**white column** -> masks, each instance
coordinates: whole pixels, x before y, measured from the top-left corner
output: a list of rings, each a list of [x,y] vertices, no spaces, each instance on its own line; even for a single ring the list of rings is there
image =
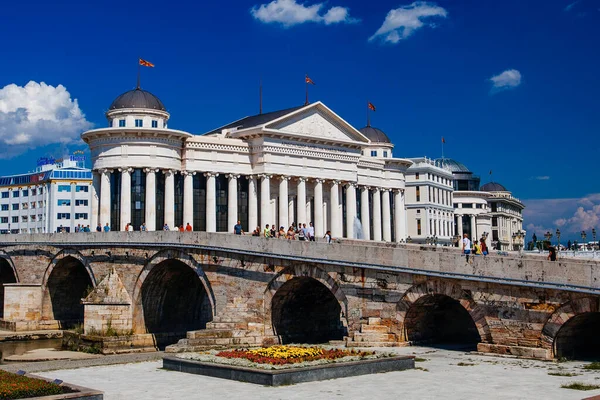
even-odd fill
[[[394,210],[395,232],[395,237],[396,241],[405,240],[407,239],[406,230],[406,220],[405,205],[404,190],[398,190],[394,192]]]
[[[98,172],[94,171],[92,173],[92,184],[90,188],[91,191],[90,196],[91,202],[90,229],[95,232],[98,223],[99,215],[99,205],[100,183],[100,176]],[[43,232],[48,232],[47,220],[51,219],[47,215],[45,223],[47,228]],[[44,188],[44,199],[47,195],[47,191],[45,187],[39,186]]]
[[[101,173],[101,185],[100,192],[101,190],[100,203],[100,222],[104,228],[107,222],[110,226],[111,220],[111,210],[110,206],[111,198],[111,188],[110,175],[112,171],[104,169],[100,171]],[[119,229],[116,227],[112,227],[110,228]]]
[[[370,240],[370,221],[369,198],[369,187],[363,186],[361,189],[361,220],[363,236],[363,240]]]
[[[130,168],[123,168],[125,169],[120,169],[121,173],[121,185],[120,208],[120,227],[113,227],[113,230],[117,230],[119,231],[123,230],[127,224],[131,222],[131,172],[134,170]]]
[[[195,172],[189,171],[183,171],[182,173],[184,177],[183,202],[183,223],[185,227],[188,223],[193,226],[193,217],[194,213],[193,202],[193,177],[195,174]]]
[[[215,179],[218,174],[212,173],[205,173],[206,181],[206,232],[216,232],[216,179]]]
[[[460,236],[461,241],[463,237],[463,219],[462,221],[463,216],[459,214],[457,216],[457,228],[458,236]]]
[[[306,179],[302,177],[298,178],[297,191],[297,216],[296,220],[297,224],[302,224],[306,223],[308,227],[306,208]]]
[[[475,215],[471,215],[470,217],[471,227],[471,236],[473,236],[469,239],[473,240],[477,240],[478,238],[477,234],[476,221],[476,217]]]
[[[293,196],[290,196],[288,202],[288,221],[289,225],[293,225],[291,224],[298,221],[296,221],[295,210],[295,200]],[[289,226],[285,229],[289,228]]]
[[[231,174],[227,175],[228,181],[228,221],[227,232],[233,232],[234,227],[237,223],[238,217],[238,179],[239,175]]]
[[[156,174],[157,170],[153,169],[145,169],[146,177],[145,209],[145,219],[146,229],[149,231],[156,231]]]
[[[392,238],[391,223],[391,210],[390,193],[390,189],[382,189],[382,214],[383,222],[382,220],[383,236],[383,241],[391,242]]]
[[[373,240],[378,241],[382,241],[382,225],[381,202],[381,193],[379,188],[375,188],[373,195],[373,227],[374,229]]]
[[[324,227],[323,210],[323,180],[319,179],[316,179],[314,189],[314,220],[313,222],[315,230],[315,237],[319,238],[324,236],[323,227]]]
[[[164,219],[165,223],[169,226],[169,229],[175,229],[174,212],[174,199],[175,195],[174,184],[174,177],[175,171],[171,170],[164,170],[165,177],[164,208]]]
[[[271,218],[272,218],[270,204],[270,175],[261,175],[261,188],[260,211],[261,229],[264,229],[266,225],[272,223]]]
[[[258,206],[257,185],[256,176],[249,176],[248,211],[248,229],[251,233],[255,229],[258,224]]]
[[[279,184],[279,226],[283,226],[286,231],[289,226],[288,212],[289,210],[289,203],[288,182],[290,178],[286,176],[281,176]]]
[[[346,188],[346,222],[347,238],[351,239],[355,239],[354,224],[357,212],[356,207],[356,187],[354,183],[349,183]]]
[[[331,224],[331,234],[333,238],[338,238],[342,237],[342,231],[340,231],[340,221],[339,198],[339,182],[333,180],[330,189],[330,202]]]

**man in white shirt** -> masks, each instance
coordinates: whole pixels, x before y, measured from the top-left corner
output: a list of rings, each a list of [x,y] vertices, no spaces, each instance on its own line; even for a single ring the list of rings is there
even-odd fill
[[[469,239],[467,234],[464,234],[464,236],[462,240],[462,250],[466,257],[466,262],[469,262],[469,255],[471,251],[471,242]]]
[[[315,241],[315,230],[312,222],[311,221],[308,230],[308,240],[313,241]]]

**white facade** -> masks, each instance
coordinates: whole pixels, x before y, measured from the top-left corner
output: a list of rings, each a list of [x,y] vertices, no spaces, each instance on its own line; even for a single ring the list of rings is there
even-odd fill
[[[247,233],[259,226],[264,229],[266,224],[287,227],[293,223],[314,223],[316,237],[322,237],[328,230],[336,238],[361,238],[390,241],[406,240],[405,173],[413,161],[392,157],[393,144],[372,141],[320,102],[300,107],[245,118],[201,136],[166,128],[169,115],[160,101],[149,93],[138,88],[117,98],[107,113],[109,127],[85,132],[81,137],[90,146],[93,166],[92,209],[91,224],[110,225],[112,230],[123,230],[128,222],[138,231],[143,223],[148,231],[190,224],[194,230],[217,231],[230,231],[239,219]],[[148,101],[145,108],[139,104]]]
[[[86,227],[90,224],[91,176],[91,170],[80,167],[81,163],[66,158],[56,163],[40,167],[34,172],[20,175],[0,177],[0,234],[37,233],[43,233],[56,232],[62,230],[73,232],[78,225]]]

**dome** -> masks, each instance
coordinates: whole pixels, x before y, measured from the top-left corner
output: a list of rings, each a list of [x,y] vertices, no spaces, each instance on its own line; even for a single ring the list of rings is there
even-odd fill
[[[498,183],[494,182],[490,182],[481,186],[480,190],[482,191],[489,192],[507,192],[508,190],[502,185]]]
[[[441,158],[435,160],[436,166],[448,169],[452,172],[465,173],[471,173],[471,171],[463,164],[455,160],[448,158]]]
[[[149,92],[138,88],[126,92],[117,97],[112,103],[109,110],[132,108],[141,108],[166,111],[165,107],[161,101],[156,96]]]
[[[376,143],[386,143],[391,144],[391,142],[387,135],[382,131],[380,129],[369,126],[366,126],[359,130],[362,134],[368,138],[371,142]]]

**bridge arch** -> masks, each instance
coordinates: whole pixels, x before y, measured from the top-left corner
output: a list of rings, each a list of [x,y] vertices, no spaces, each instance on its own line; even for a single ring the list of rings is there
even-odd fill
[[[211,321],[215,313],[215,296],[209,281],[201,265],[190,255],[183,251],[167,249],[158,252],[148,261],[138,276],[135,284],[133,296],[133,328],[135,333],[169,334],[180,334],[190,330],[196,330],[205,328],[207,322]]]
[[[542,330],[542,346],[552,349],[554,357],[564,357],[574,359],[600,359],[600,344],[597,340],[597,336],[600,329],[600,298],[584,297],[571,300],[554,311],[545,324]]]
[[[397,305],[397,318],[400,323],[403,339],[409,341],[439,343],[450,343],[465,342],[465,344],[474,344],[480,342],[491,342],[491,335],[485,319],[485,311],[472,299],[470,291],[464,289],[458,284],[446,281],[436,280],[428,280],[407,290]]]
[[[42,320],[57,320],[60,327],[67,327],[83,321],[84,309],[81,301],[91,289],[96,286],[96,279],[87,259],[77,250],[67,248],[60,251],[53,257],[45,271],[42,283]]]
[[[338,284],[327,272],[317,267],[303,264],[290,266],[279,272],[269,283],[265,292],[265,321],[270,321],[274,335],[278,336],[283,344],[290,343],[323,343],[332,340],[341,340],[347,333],[348,300]]]
[[[4,284],[11,283],[18,283],[18,276],[12,260],[6,252],[2,251],[0,253],[0,318],[3,318],[4,302]]]

